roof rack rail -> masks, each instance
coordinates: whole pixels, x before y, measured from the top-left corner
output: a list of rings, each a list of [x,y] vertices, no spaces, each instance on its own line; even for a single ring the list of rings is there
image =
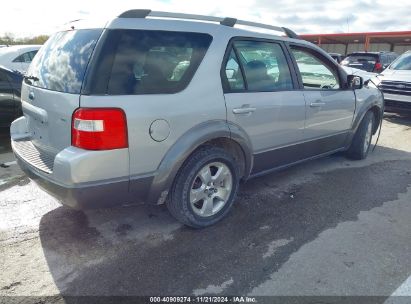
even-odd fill
[[[224,26],[233,27],[236,25],[242,25],[246,26],[266,29],[285,33],[287,37],[296,39],[300,39],[298,35],[294,32],[286,27],[282,27],[259,23],[242,20],[226,17],[226,18],[193,14],[177,13],[158,11],[153,11],[149,9],[132,9],[134,10],[129,10],[122,13],[117,17],[122,18],[135,18],[158,17],[163,18],[182,19],[215,22],[219,23]]]

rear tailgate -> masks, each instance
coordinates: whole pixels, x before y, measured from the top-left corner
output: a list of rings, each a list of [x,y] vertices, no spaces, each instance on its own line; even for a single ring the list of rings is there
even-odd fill
[[[29,69],[23,84],[21,97],[23,113],[26,118],[31,142],[39,150],[50,156],[56,155],[60,151],[71,145],[71,121],[73,112],[78,108],[82,84],[84,79],[87,66],[97,41],[101,35],[102,29],[84,29],[59,32],[53,35],[46,43],[35,57]]]
[[[30,139],[35,146],[47,154],[54,155],[71,144],[71,116],[75,109],[79,107],[79,95],[63,93],[34,87],[23,84],[21,97],[23,113],[27,120],[28,128],[30,135]]]

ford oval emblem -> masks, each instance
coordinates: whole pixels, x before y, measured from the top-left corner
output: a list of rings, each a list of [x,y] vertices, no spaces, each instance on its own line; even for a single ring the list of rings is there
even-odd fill
[[[396,88],[401,89],[405,89],[406,87],[406,85],[400,84],[396,86]]]
[[[28,97],[29,97],[30,100],[34,100],[35,99],[34,94],[33,92],[30,92]]]

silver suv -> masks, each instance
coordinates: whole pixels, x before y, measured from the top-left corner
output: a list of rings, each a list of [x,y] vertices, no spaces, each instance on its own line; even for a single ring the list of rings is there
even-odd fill
[[[22,87],[22,105],[24,116],[14,121],[11,127],[12,147],[22,169],[42,187],[66,205],[75,208],[95,208],[139,202],[158,204],[166,203],[173,216],[186,225],[199,228],[214,224],[226,215],[234,202],[240,182],[307,160],[341,151],[358,160],[367,156],[372,135],[376,132],[382,116],[383,97],[379,89],[357,76],[349,75],[326,53],[314,45],[300,39],[289,29],[233,19],[140,10],[129,10],[105,24],[70,23],[70,29],[54,34],[41,49],[30,67]],[[285,32],[288,37],[261,33],[261,30]],[[237,25],[260,31],[240,29]]]

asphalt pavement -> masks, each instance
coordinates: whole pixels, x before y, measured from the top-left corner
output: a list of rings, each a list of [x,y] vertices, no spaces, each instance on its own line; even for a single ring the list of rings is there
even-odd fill
[[[385,116],[380,143],[365,161],[352,161],[339,154],[309,162],[286,170],[251,180],[241,186],[237,201],[228,217],[213,227],[201,230],[190,229],[179,224],[170,216],[165,206],[137,206],[86,211],[75,211],[64,207],[26,178],[15,164],[8,143],[7,134],[1,138],[0,153],[0,296],[102,295],[106,296],[127,295],[196,295],[301,296],[366,296],[374,303],[392,303],[397,299],[411,304],[411,118],[389,114]]]

